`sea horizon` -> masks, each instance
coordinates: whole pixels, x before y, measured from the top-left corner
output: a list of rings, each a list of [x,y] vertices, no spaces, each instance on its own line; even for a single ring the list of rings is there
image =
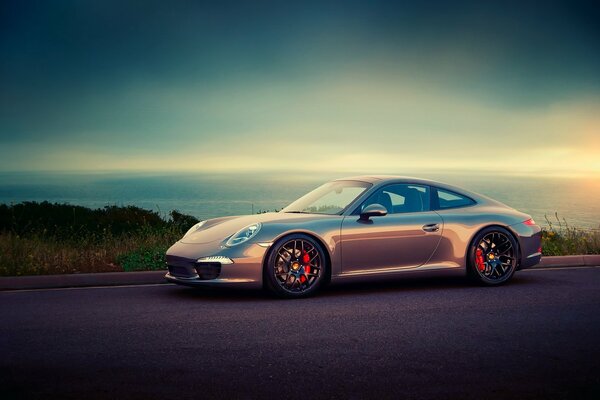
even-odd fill
[[[95,208],[101,208],[108,205],[132,205],[158,212],[165,216],[173,209],[203,219],[229,215],[240,215],[280,209],[305,193],[328,180],[365,173],[332,172],[320,174],[282,171],[214,172],[197,172],[101,171],[87,172],[66,171],[60,172],[17,171],[11,172],[0,172],[0,204],[13,204],[25,201],[64,203]],[[401,175],[431,179],[455,185],[491,197],[517,209],[532,215],[540,225],[548,226],[547,218],[554,226],[567,225],[585,229],[600,229],[600,180],[588,177],[566,177],[505,174],[477,173],[461,171],[407,171]]]

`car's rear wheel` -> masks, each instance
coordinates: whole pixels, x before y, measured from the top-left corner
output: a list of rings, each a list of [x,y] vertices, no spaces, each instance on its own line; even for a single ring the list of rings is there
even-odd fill
[[[312,295],[321,287],[326,278],[327,270],[327,263],[324,252],[320,244],[308,235],[300,234],[294,234],[285,237],[274,243],[265,266],[265,279],[266,287],[275,295],[287,298],[300,298]]]
[[[513,275],[516,269],[518,249],[516,240],[508,230],[500,227],[491,227],[483,230],[477,234],[471,245],[469,255],[469,275],[480,283],[487,285],[498,285],[507,282]]]

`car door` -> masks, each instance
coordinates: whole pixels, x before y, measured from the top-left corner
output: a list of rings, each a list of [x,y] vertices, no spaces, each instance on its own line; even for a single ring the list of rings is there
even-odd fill
[[[391,184],[377,190],[351,215],[346,216],[342,222],[341,233],[342,274],[376,273],[420,266],[429,260],[439,244],[443,227],[443,219],[435,212],[430,210],[430,187],[423,185],[400,183],[402,184]],[[360,220],[360,211],[370,204],[382,204],[388,211],[388,215],[372,217],[367,221]]]

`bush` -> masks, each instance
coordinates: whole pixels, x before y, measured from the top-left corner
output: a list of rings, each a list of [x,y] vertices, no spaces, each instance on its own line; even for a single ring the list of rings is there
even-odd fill
[[[117,257],[117,264],[121,266],[125,272],[148,270],[160,270],[166,268],[166,260],[165,255],[167,248],[163,246],[156,246],[158,247],[140,248],[128,253],[122,254]]]
[[[85,207],[65,204],[28,202],[13,205],[0,205],[0,232],[10,232],[22,235],[42,234],[62,239],[75,239],[79,236],[102,235],[109,233],[116,235],[134,232],[143,227],[160,228],[165,228],[169,226],[169,221],[165,221],[158,213],[133,206],[118,206],[112,205],[97,209],[90,209]]]
[[[7,276],[88,272],[127,271],[164,268],[164,254],[170,245],[177,241],[194,224],[199,221],[194,217],[173,210],[168,218],[162,218],[158,213],[133,206],[108,206],[98,209],[62,204],[25,202],[13,205],[0,205],[0,275]]]
[[[170,214],[171,220],[172,225],[179,229],[183,234],[190,228],[194,225],[200,221],[198,219],[192,216],[180,213],[176,210],[172,210]]]
[[[582,254],[600,254],[600,231],[596,230],[586,230],[570,227],[564,218],[561,220],[555,212],[556,223],[554,223],[546,217],[548,227],[542,229],[542,247],[544,255],[554,256]]]

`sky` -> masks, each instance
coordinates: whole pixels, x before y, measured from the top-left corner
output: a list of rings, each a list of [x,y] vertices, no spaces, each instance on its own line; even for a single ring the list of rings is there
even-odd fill
[[[600,6],[595,2],[492,2],[470,1],[435,2],[329,1],[221,1],[209,3],[185,1],[7,1],[0,2],[0,171],[278,171],[392,173],[420,170],[433,170],[556,175],[581,174],[600,175],[600,23]]]

